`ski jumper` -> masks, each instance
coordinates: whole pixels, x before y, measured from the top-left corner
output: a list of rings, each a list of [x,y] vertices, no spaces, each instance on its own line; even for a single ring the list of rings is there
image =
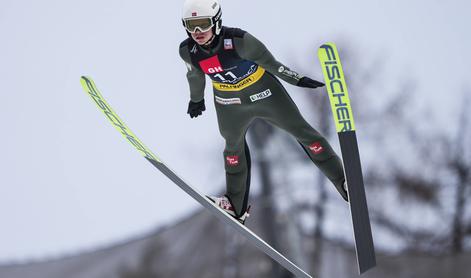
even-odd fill
[[[342,186],[345,179],[342,162],[325,138],[317,131],[307,123],[283,86],[276,77],[278,77],[291,84],[296,85],[302,76],[277,61],[262,43],[248,32],[235,28],[222,27],[221,33],[214,40],[208,48],[200,46],[190,38],[181,43],[179,52],[181,57],[185,62],[188,68],[187,77],[189,83],[191,102],[198,102],[204,99],[205,74],[211,78],[213,87],[215,108],[216,108],[219,130],[225,141],[224,159],[226,175],[226,194],[239,217],[246,211],[250,186],[250,153],[245,138],[247,130],[253,120],[257,118],[262,119],[286,131],[295,137],[314,163],[335,186]]]

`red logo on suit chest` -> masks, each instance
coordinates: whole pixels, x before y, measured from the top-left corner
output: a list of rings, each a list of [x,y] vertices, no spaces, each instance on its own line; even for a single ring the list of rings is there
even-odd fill
[[[213,56],[204,60],[200,61],[199,64],[204,73],[208,74],[212,74],[222,72],[224,71],[222,66],[219,60],[217,55],[216,55],[214,56]]]

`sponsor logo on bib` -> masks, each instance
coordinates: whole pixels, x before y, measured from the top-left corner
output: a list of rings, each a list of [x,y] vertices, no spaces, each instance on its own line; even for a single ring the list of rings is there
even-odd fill
[[[199,62],[200,66],[204,73],[208,74],[212,74],[222,72],[224,71],[222,66],[219,60],[217,55],[211,57],[206,59]]]
[[[215,101],[220,104],[222,105],[226,105],[241,104],[241,99],[239,98],[223,98],[216,96],[215,97]]]
[[[253,102],[267,98],[271,96],[272,94],[270,90],[271,89],[268,89],[264,91],[250,96],[251,101]]]

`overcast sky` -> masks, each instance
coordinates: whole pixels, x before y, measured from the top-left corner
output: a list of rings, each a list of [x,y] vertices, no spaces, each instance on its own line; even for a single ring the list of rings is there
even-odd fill
[[[190,120],[186,112],[189,97],[185,74],[186,69],[178,54],[178,45],[186,36],[180,20],[182,1],[61,1],[57,0],[29,1],[1,0],[0,11],[0,124],[3,131],[0,142],[0,262],[57,256],[94,248],[140,234],[189,214],[199,205],[151,166],[119,136],[82,90],[79,81],[81,75],[92,76],[105,97],[135,133],[166,163],[192,185],[205,192],[216,192],[225,188],[222,154],[224,143],[219,134],[210,90],[206,91],[207,110],[201,118]],[[222,4],[224,25],[244,28],[263,41],[280,61],[299,65],[298,72],[321,79],[314,43],[340,39],[352,42],[366,64],[379,59],[386,65],[384,82],[378,86],[378,96],[392,92],[399,80],[410,78],[417,79],[420,98],[419,106],[442,107],[451,113],[458,108],[457,98],[470,84],[469,68],[471,43],[469,32],[469,4],[465,1],[280,1],[223,0]],[[303,92],[287,84],[287,88],[303,111]],[[450,117],[437,117],[437,128],[449,127]]]

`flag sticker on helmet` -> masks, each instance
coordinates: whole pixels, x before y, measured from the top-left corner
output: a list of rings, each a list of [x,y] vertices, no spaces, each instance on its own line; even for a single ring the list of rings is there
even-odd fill
[[[192,16],[197,16],[197,12],[192,12]]]

